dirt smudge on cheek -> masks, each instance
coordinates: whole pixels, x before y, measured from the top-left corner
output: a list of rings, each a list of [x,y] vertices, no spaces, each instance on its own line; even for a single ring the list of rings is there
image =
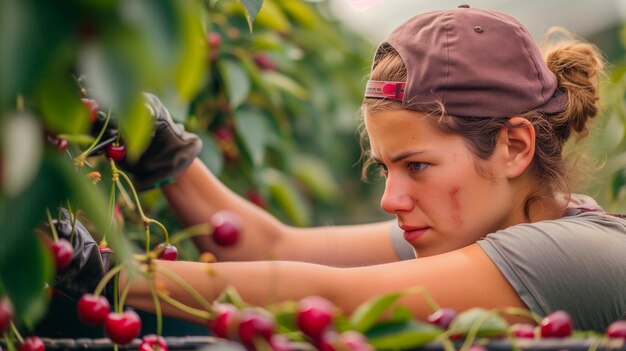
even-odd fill
[[[451,216],[452,222],[459,226],[463,226],[463,219],[461,213],[461,205],[459,200],[460,186],[453,186],[449,192],[449,195],[451,203]]]

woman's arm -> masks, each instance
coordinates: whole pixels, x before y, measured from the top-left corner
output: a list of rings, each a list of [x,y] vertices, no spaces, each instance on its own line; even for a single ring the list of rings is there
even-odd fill
[[[288,300],[296,301],[310,295],[322,296],[332,301],[347,314],[351,314],[358,305],[377,295],[419,286],[424,287],[439,305],[460,311],[475,307],[495,308],[502,307],[526,307],[493,263],[477,244],[456,251],[419,259],[357,268],[336,268],[308,263],[276,261],[204,264],[195,262],[169,261],[157,261],[158,269],[167,269],[181,276],[210,301],[214,299],[229,285],[233,286],[247,303],[260,306]],[[153,301],[146,281],[137,281],[131,285],[127,304],[148,311],[153,311]],[[190,296],[162,274],[156,274],[156,285],[167,289],[171,297],[199,307]],[[411,309],[418,318],[425,318],[430,312],[422,297],[417,294],[406,297],[399,302]],[[198,322],[200,321],[167,304],[162,304],[167,315]]]
[[[227,209],[237,212],[245,223],[240,242],[235,247],[223,248],[214,244],[208,235],[194,237],[195,244],[202,251],[209,251],[215,254],[219,261],[246,260],[294,260],[338,266],[356,266],[398,261],[397,256],[390,239],[391,222],[351,226],[344,226],[309,228],[298,228],[285,225],[272,216],[267,212],[236,194],[219,181],[205,166],[200,160],[196,159],[188,169],[173,183],[163,188],[163,192],[173,210],[183,225],[188,226],[209,222],[212,215],[219,210]]]

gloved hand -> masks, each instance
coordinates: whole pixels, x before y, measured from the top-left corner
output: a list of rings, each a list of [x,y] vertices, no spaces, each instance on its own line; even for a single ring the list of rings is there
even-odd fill
[[[76,220],[74,227],[74,234],[72,240],[70,241],[72,230],[72,222],[67,211],[63,208],[60,220],[55,218],[52,222],[56,229],[58,236],[71,242],[73,249],[73,257],[71,262],[68,267],[58,272],[52,284],[57,291],[71,298],[77,299],[86,293],[93,293],[102,278],[110,268],[111,262],[111,251],[107,249],[101,252],[98,244],[86,228],[80,221]],[[47,223],[42,230],[48,232],[52,231]],[[105,295],[112,292],[105,291]]]
[[[155,119],[155,129],[148,147],[135,163],[125,160],[119,162],[119,166],[133,176],[133,183],[138,191],[144,190],[165,185],[171,182],[185,170],[200,153],[202,146],[202,141],[198,136],[185,130],[183,125],[174,122],[169,112],[157,97],[153,94],[145,93],[146,105]]]

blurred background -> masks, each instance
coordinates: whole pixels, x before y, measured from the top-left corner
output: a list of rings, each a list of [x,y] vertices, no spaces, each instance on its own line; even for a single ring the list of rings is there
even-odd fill
[[[143,107],[142,91],[150,91],[159,96],[177,120],[204,140],[201,160],[230,188],[290,225],[301,226],[371,222],[391,218],[378,208],[383,182],[373,174],[368,183],[361,179],[358,111],[374,48],[394,27],[421,11],[454,8],[464,2],[444,0],[206,0],[202,1],[154,0],[1,0],[0,5],[0,185],[0,296],[10,295],[23,324],[32,325],[46,313],[47,300],[40,288],[53,277],[50,257],[33,232],[46,218],[46,210],[68,207],[82,215],[96,239],[109,230],[108,240],[120,256],[144,245],[143,223],[123,194],[115,191],[111,207],[112,172],[104,156],[90,158],[83,164],[75,162],[95,139],[91,108],[80,100],[85,97],[81,77],[88,77],[90,97],[112,113],[114,122],[120,126],[129,159],[139,157],[150,137],[152,122]],[[589,176],[575,189],[592,194],[608,211],[625,212],[626,187],[625,88],[626,3],[622,0],[540,0],[464,1],[471,6],[501,10],[521,20],[539,42],[547,28],[558,25],[596,44],[606,55],[609,69],[603,81],[603,118],[597,122],[587,143],[571,146],[588,153]],[[172,234],[181,229],[158,189],[139,194],[146,214],[163,222]],[[199,254],[188,239],[178,243],[182,259],[196,259]],[[164,240],[159,231],[150,237],[151,247]],[[101,180],[93,183],[95,171]]]
[[[618,0],[599,0],[595,1],[573,0],[554,0],[550,1],[532,0],[525,1],[505,0],[485,0],[463,1],[442,0],[438,1],[408,0],[330,0],[331,8],[334,14],[351,28],[376,42],[383,39],[393,28],[418,13],[435,10],[454,8],[461,4],[467,4],[473,7],[497,10],[510,14],[524,24],[532,35],[540,41],[546,30],[552,26],[561,26],[580,36],[596,41],[606,41],[605,35],[614,37],[626,16],[626,2]]]

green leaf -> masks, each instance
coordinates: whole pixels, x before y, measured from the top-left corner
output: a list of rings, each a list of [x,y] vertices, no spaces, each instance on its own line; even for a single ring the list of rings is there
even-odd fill
[[[216,298],[215,302],[222,303],[231,304],[240,309],[248,307],[249,306],[245,302],[241,297],[233,286],[227,286],[217,299]]]
[[[70,134],[78,134],[86,132],[90,122],[88,117],[89,112],[86,106],[80,102],[80,89],[76,82],[72,80],[71,76],[66,73],[70,70],[72,64],[71,60],[74,53],[72,49],[67,48],[60,50],[63,54],[49,62],[47,70],[41,78],[37,87],[37,101],[41,109],[46,129],[55,134],[65,133]]]
[[[139,158],[147,146],[153,133],[154,119],[145,105],[145,99],[143,95],[138,95],[129,107],[128,112],[120,116],[120,131],[124,139],[125,145],[127,149],[127,157],[131,160],[135,160]]]
[[[2,0],[0,4],[0,51],[2,55],[0,62],[0,70],[2,78],[2,84],[0,84],[0,111],[14,105],[17,95],[31,96],[44,71],[48,68],[49,60],[61,50],[68,49],[62,43],[70,38],[71,33],[74,29],[77,16],[65,7],[55,3],[29,0]]]
[[[197,2],[178,1],[173,2],[181,9],[179,17],[178,15],[179,40],[177,52],[179,52],[178,62],[175,67],[175,80],[178,91],[181,97],[186,100],[193,98],[200,88],[206,73],[207,50],[200,39],[204,36],[199,20],[188,20],[190,19],[197,18],[196,13],[202,11]]]
[[[313,27],[319,19],[317,12],[315,12],[309,4],[303,1],[281,0],[280,3],[284,10],[299,23],[304,27],[309,28]]]
[[[52,159],[44,157],[42,164],[35,178],[28,188],[14,197],[5,198],[1,205],[0,222],[4,232],[0,236],[0,288],[4,289],[12,301],[19,319],[28,323],[33,323],[42,317],[45,311],[44,288],[44,283],[51,280],[53,273],[52,261],[35,234],[35,228],[43,222],[46,207],[56,206],[64,197],[67,190],[62,174],[56,171],[56,167]]]
[[[4,166],[3,175],[3,190],[7,195],[12,196],[20,193],[27,188],[36,176],[41,163],[43,146],[42,137],[42,129],[38,120],[31,114],[27,112],[12,113],[5,116],[0,129],[2,133],[0,140],[2,140],[2,158]]]
[[[268,86],[273,87],[282,91],[285,93],[292,95],[300,99],[306,99],[309,95],[308,91],[295,81],[286,75],[276,72],[266,71],[262,73],[262,79]]]
[[[219,147],[213,138],[208,133],[204,132],[198,132],[197,134],[199,135],[203,143],[202,149],[199,155],[200,160],[208,167],[211,172],[217,176],[221,174],[223,170],[224,162],[223,155]]]
[[[274,169],[264,169],[262,176],[263,180],[267,185],[271,196],[277,203],[287,216],[290,221],[299,226],[306,226],[310,224],[311,210],[306,202],[291,179],[279,171]]]
[[[269,0],[264,2],[262,10],[258,13],[258,17],[256,19],[256,26],[263,27],[275,30],[284,33],[289,31],[291,27],[289,21],[280,7],[277,6],[273,1]]]
[[[353,313],[350,319],[353,330],[363,333],[367,332],[371,328],[373,327],[380,318],[387,310],[387,309],[401,297],[405,295],[405,292],[396,292],[382,295],[373,298],[360,305]]]
[[[234,114],[234,119],[238,137],[242,140],[244,145],[252,160],[253,165],[260,166],[264,160],[266,138],[268,131],[264,115],[255,110],[243,109],[238,109]]]
[[[277,331],[280,332],[296,331],[298,328],[296,322],[296,318],[298,311],[298,302],[294,301],[288,301],[278,304],[272,305],[267,308],[269,312],[273,315],[276,321],[277,327]]]
[[[398,305],[397,305],[393,307],[389,321],[396,322],[403,322],[414,318],[414,317],[410,309],[404,306]]]
[[[453,334],[467,335],[473,328],[478,328],[476,336],[480,337],[487,337],[503,335],[505,334],[509,324],[498,314],[494,311],[481,308],[473,308],[459,314],[451,323],[449,329],[450,333]]]
[[[263,4],[263,0],[240,0],[244,7],[246,12],[246,20],[247,20],[250,32],[252,32],[253,23],[261,8]]]
[[[240,106],[245,101],[249,94],[251,86],[249,78],[244,68],[240,64],[235,61],[227,59],[218,61],[217,65],[225,85],[227,97],[229,98],[229,105],[233,110]]]
[[[324,201],[330,202],[342,194],[337,182],[325,163],[323,163],[320,159],[300,154],[298,154],[293,156],[292,172],[295,178],[299,181],[304,184],[305,187],[315,195],[315,197]]]
[[[413,320],[408,320],[401,322],[391,322],[378,324],[365,333],[368,339],[369,344],[378,350],[400,350],[417,348],[426,344],[432,341],[444,331],[431,323],[424,323]]]

